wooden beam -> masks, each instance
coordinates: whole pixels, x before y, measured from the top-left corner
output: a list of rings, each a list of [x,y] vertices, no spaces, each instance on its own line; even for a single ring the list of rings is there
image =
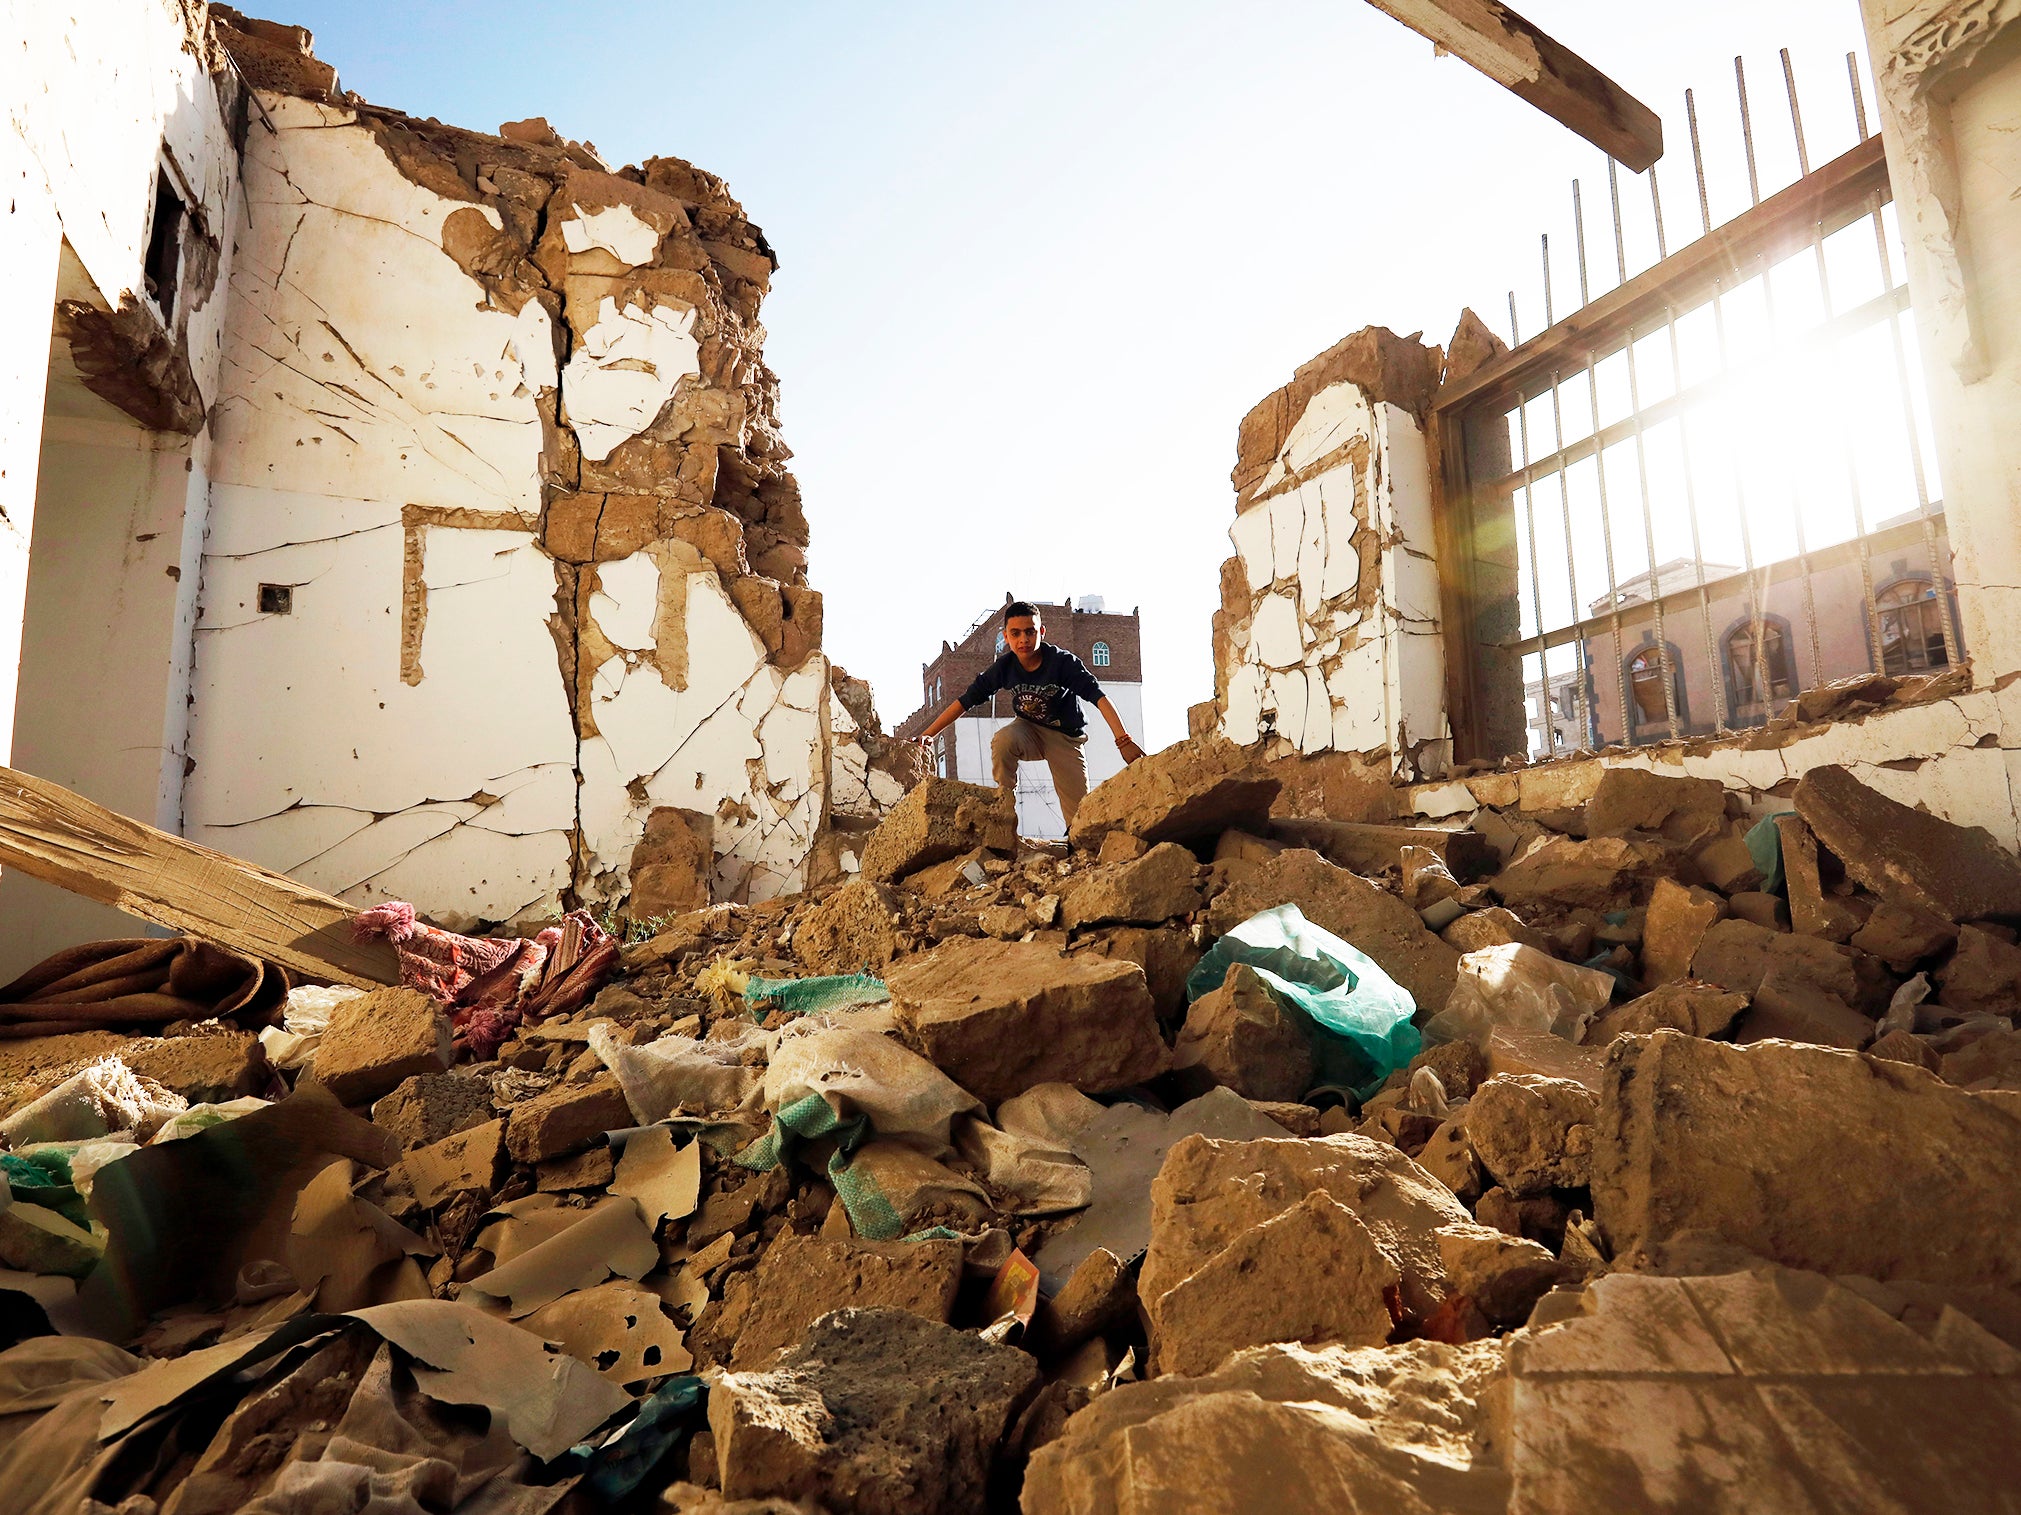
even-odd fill
[[[1889,177],[1881,139],[1877,134],[1603,295],[1516,348],[1491,361],[1437,397],[1437,410],[1447,413],[1518,393],[1525,379],[1559,368],[1569,371],[1582,367],[1588,352],[1602,356],[1632,332],[1661,319],[1666,308],[1687,312],[1723,281],[1730,286],[1750,276],[1765,259],[1770,264],[1868,213],[1874,195],[1889,196]]]
[[[1598,147],[1631,170],[1641,172],[1663,155],[1662,123],[1657,115],[1602,73],[1497,0],[1369,0],[1374,6],[1469,64]]]
[[[368,989],[398,982],[397,959],[389,944],[353,942],[349,926],[356,908],[278,874],[152,828],[98,805],[57,784],[8,768],[0,768],[0,867],[12,868],[125,913],[277,964],[297,974]]]

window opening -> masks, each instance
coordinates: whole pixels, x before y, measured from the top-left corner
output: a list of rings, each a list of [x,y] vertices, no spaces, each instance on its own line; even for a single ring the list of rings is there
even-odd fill
[[[160,312],[165,323],[172,320],[179,264],[181,232],[185,207],[165,167],[158,166],[156,191],[149,237],[143,265],[145,288]]]

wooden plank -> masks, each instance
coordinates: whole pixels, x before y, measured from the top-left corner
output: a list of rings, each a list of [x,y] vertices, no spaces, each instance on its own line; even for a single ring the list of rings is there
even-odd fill
[[[1557,369],[1582,369],[1587,352],[1602,354],[1630,332],[1660,320],[1666,307],[1685,312],[1710,293],[1715,281],[1737,282],[1764,258],[1771,262],[1808,246],[1814,234],[1827,234],[1866,213],[1874,194],[1888,195],[1888,176],[1881,138],[1876,135],[1671,255],[1498,359],[1492,360],[1436,401],[1445,415],[1491,398],[1515,394],[1525,378]]]
[[[0,867],[11,868],[144,920],[267,960],[302,975],[368,989],[398,982],[397,959],[387,943],[355,944],[349,927],[356,908],[277,874],[153,828],[98,805],[57,784],[10,768],[0,768]]]
[[[1598,147],[1633,171],[1644,171],[1663,155],[1661,118],[1600,71],[1497,0],[1370,0],[1371,4],[1469,64]]]

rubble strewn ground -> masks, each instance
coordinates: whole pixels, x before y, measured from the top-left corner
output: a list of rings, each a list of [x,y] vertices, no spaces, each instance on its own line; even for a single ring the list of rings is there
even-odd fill
[[[1896,807],[1841,770],[1817,770],[1767,817],[1703,781],[1612,771],[1578,810],[1484,812],[1466,837],[1270,821],[1274,783],[1222,741],[1159,753],[1091,795],[1072,846],[1019,844],[1007,800],[945,779],[919,784],[864,845],[864,877],[809,895],[691,911],[624,949],[618,974],[582,1009],[523,1024],[480,1063],[428,998],[401,988],[336,1002],[325,1029],[176,1024],[142,1039],[94,1031],[0,1044],[10,1202],[0,1221],[0,1477],[28,1512],[269,1510],[1104,1511],[1338,1508],[1426,1511],[2021,1509],[2008,1454],[2021,1430],[2021,945],[2021,866],[1988,839]],[[1273,958],[1187,982],[1216,937],[1283,904],[1353,947],[1416,1003],[1398,1066],[1320,1082],[1321,1046]]]

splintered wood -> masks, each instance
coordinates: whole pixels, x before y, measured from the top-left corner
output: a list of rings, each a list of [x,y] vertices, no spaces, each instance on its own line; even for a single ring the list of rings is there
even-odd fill
[[[57,784],[12,769],[0,767],[0,867],[11,868],[136,917],[273,962],[304,976],[368,989],[397,982],[398,970],[393,948],[382,942],[356,943],[349,927],[355,908],[281,875],[165,833],[98,805]]]

